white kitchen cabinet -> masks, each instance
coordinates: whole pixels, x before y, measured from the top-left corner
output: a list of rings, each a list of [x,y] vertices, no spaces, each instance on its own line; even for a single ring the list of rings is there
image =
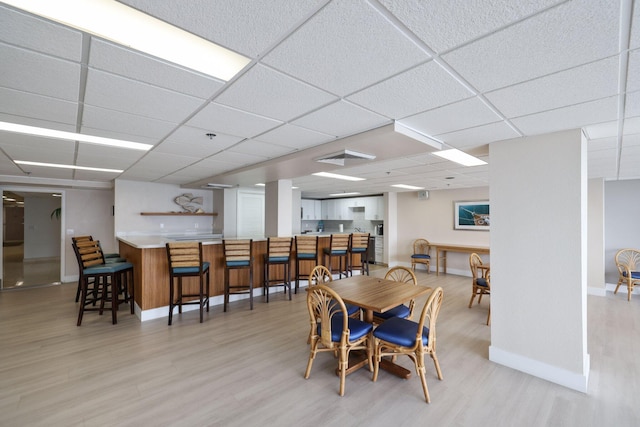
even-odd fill
[[[302,220],[318,220],[322,219],[321,200],[305,199],[301,199],[302,215]]]
[[[384,220],[384,198],[381,196],[377,196],[375,197],[362,198],[366,200],[365,205],[365,210],[364,212],[365,216],[365,220]]]

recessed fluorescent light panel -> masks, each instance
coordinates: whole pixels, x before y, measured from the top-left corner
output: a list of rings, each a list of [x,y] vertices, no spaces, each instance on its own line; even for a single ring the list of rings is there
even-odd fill
[[[366,180],[363,178],[349,176],[325,172],[317,172],[319,173],[314,173],[311,175],[317,176],[338,179],[350,181],[359,181]]]
[[[460,164],[466,166],[477,166],[487,164],[487,162],[456,149],[450,149],[432,153],[433,154],[446,159]]]
[[[442,142],[439,140],[421,133],[410,128],[398,122],[394,122],[394,131],[401,134],[430,146],[431,149],[442,150]]]
[[[207,183],[206,188],[221,189],[230,188],[234,186],[228,184],[214,183]]]
[[[356,192],[345,192],[343,193],[336,193],[330,194],[328,195],[332,197],[347,196],[358,195],[362,193]]]
[[[122,45],[211,76],[226,81],[233,77],[249,63],[250,59],[125,5],[113,0],[3,0],[4,3]]]
[[[419,187],[410,185],[400,184],[396,184],[394,185],[390,185],[393,187],[411,190],[420,190],[425,188],[423,187]]]
[[[123,170],[101,168],[87,167],[70,165],[47,163],[35,162],[29,161],[15,160],[15,164],[28,165],[42,167],[47,167],[58,168],[79,170],[94,171],[114,173],[122,173]]]
[[[147,151],[153,147],[152,145],[128,141],[81,134],[31,126],[22,125],[6,122],[0,122],[0,131],[4,131],[23,134],[38,136],[49,138],[76,141],[99,145],[103,145],[134,150]]]

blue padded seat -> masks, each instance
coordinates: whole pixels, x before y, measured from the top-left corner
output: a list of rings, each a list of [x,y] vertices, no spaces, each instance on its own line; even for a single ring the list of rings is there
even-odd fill
[[[128,269],[133,268],[133,264],[126,262],[122,262],[118,263],[112,263],[104,264],[93,266],[83,269],[83,274],[87,275],[100,274],[109,274],[119,272]]]
[[[198,267],[176,267],[172,269],[174,274],[198,274],[200,270]],[[209,269],[210,263],[208,262],[203,262],[203,272],[207,271]]]
[[[238,267],[249,266],[249,261],[229,261],[225,264],[229,267]]]
[[[631,278],[636,279],[640,279],[640,271],[631,271]],[[624,273],[623,271],[623,276],[626,277],[627,277],[627,275],[626,270]]]
[[[399,305],[390,310],[383,313],[374,312],[374,317],[385,319],[389,319],[395,317],[399,317],[405,319],[411,314],[410,310],[407,306],[403,305]]]
[[[355,305],[345,303],[346,308],[347,310],[348,316],[351,316],[355,314],[360,311],[360,307]]]
[[[350,332],[349,336],[350,340],[356,340],[363,337],[371,331],[373,327],[372,324],[349,317],[348,320],[348,327]],[[332,340],[334,342],[340,342],[342,334],[343,317],[341,313],[336,315],[332,316],[331,324]],[[318,336],[321,334],[321,324],[318,322],[317,329]]]
[[[308,259],[315,260],[316,258],[316,253],[298,253],[297,256],[300,259]]]
[[[367,251],[367,248],[352,248],[352,252],[357,253],[363,253]]]
[[[287,262],[289,259],[289,257],[281,256],[278,256],[274,257],[270,257],[269,256],[268,261],[273,263],[276,262]]]
[[[479,286],[488,287],[488,283],[486,279],[481,277],[480,277],[476,279],[476,284]]]
[[[324,251],[325,254],[332,255],[346,255],[347,251],[345,250],[330,250],[327,248],[325,248]]]
[[[411,258],[420,259],[429,259],[431,258],[430,255],[426,254],[415,254],[411,255]]]
[[[373,333],[375,337],[390,343],[406,347],[412,347],[415,345],[418,323],[406,319],[395,317],[384,322],[375,329]],[[428,342],[429,329],[423,326],[422,337],[423,346],[427,346]]]

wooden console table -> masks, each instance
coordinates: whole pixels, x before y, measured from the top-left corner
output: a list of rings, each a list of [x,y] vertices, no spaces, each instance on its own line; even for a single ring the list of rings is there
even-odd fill
[[[440,267],[440,261],[442,258],[443,264],[443,273],[447,274],[446,273],[446,256],[447,252],[474,253],[479,253],[489,254],[490,250],[489,247],[483,246],[474,246],[454,244],[439,244],[441,243],[433,244],[432,242],[431,246],[435,247],[436,253],[436,275],[439,275]]]

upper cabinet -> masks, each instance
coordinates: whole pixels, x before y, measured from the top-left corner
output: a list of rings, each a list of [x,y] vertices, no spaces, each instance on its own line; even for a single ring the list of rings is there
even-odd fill
[[[301,199],[302,216],[301,220],[318,220],[322,219],[322,209],[320,200],[306,199]]]
[[[353,208],[364,208],[365,220],[383,220],[384,216],[384,199],[380,196],[374,197],[366,197],[322,200],[321,220],[353,220]]]

